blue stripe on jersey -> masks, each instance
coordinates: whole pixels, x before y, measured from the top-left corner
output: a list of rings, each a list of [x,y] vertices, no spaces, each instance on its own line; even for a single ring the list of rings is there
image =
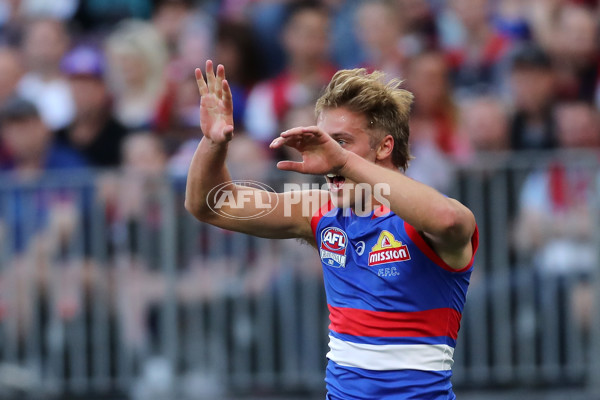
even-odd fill
[[[419,344],[432,344],[430,345],[445,344],[452,347],[456,347],[456,341],[448,336],[430,337],[370,337],[349,335],[340,333],[330,330],[330,335],[344,341],[355,343],[380,345]]]
[[[358,368],[341,366],[330,360],[327,368],[326,381],[329,400],[452,400],[456,399],[451,386],[451,371],[424,371],[410,370],[388,371],[372,371]]]

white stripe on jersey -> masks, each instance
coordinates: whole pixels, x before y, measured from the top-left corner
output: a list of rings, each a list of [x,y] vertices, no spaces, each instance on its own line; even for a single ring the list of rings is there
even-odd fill
[[[378,371],[410,369],[428,371],[441,371],[450,370],[453,364],[453,357],[454,349],[450,346],[441,344],[431,345],[426,344],[416,345],[383,345],[363,344],[344,341],[329,335],[330,340],[329,344],[330,350],[327,354],[327,358],[340,365]]]

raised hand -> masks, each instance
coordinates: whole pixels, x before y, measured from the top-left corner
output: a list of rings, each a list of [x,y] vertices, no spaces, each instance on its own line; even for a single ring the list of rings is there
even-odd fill
[[[225,77],[225,69],[222,65],[218,65],[216,76],[213,67],[213,62],[207,59],[206,66],[206,83],[200,69],[196,67],[195,76],[201,97],[200,116],[201,129],[205,137],[218,144],[227,142],[232,139],[234,126],[233,121],[233,106],[231,90],[229,85]]]
[[[270,148],[279,148],[285,145],[294,148],[300,152],[303,160],[302,162],[282,161],[277,164],[278,169],[293,171],[308,174],[320,174],[337,173],[343,168],[347,161],[349,155],[347,150],[343,149],[337,142],[326,133],[316,126],[294,128],[284,132],[270,144]]]

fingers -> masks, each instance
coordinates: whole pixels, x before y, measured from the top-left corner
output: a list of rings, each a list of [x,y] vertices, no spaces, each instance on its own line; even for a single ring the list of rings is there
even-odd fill
[[[216,76],[214,70],[214,66],[212,60],[206,60],[206,83],[199,68],[195,69],[195,75],[201,96],[211,93],[215,94],[218,99],[223,99],[223,96],[229,96],[228,101],[231,99],[231,91],[228,84],[226,90],[224,86],[225,74],[225,69],[223,65],[219,64],[217,68]]]
[[[222,83],[223,91],[222,96],[223,105],[226,112],[231,113],[233,112],[233,103],[231,89],[227,80],[223,80]]]
[[[201,71],[200,68],[196,68],[195,71],[195,76],[198,88],[201,96],[205,96],[208,92],[208,88],[205,81]]]
[[[273,140],[270,145],[270,148],[278,148],[286,145],[291,147],[295,147],[299,145],[304,142],[305,143],[310,139],[316,137],[315,133],[311,130],[304,127],[298,127],[282,132],[279,137]]]
[[[270,144],[269,147],[273,149],[279,148],[285,144],[285,139],[278,137],[279,138],[275,138]]]
[[[301,127],[302,131],[305,133],[309,133],[315,136],[321,136],[325,133],[317,126],[309,126],[307,127]]]
[[[217,84],[216,82],[217,80],[214,72],[212,60],[207,60],[206,63],[206,72],[207,84],[208,88],[211,93],[217,93]]]
[[[295,137],[289,138],[285,138],[279,137],[275,139],[274,139],[269,146],[270,148],[274,149],[279,148],[285,146],[283,145],[290,147],[297,147],[301,142],[301,138]]]
[[[277,168],[281,170],[288,171],[298,172],[303,173],[304,169],[304,163],[302,162],[286,161],[281,161],[277,163]]]
[[[225,70],[223,65],[219,64],[217,67],[217,74],[215,88],[215,92],[218,98],[222,100],[223,92],[223,82],[225,79]]]
[[[322,136],[323,132],[316,126],[310,126],[308,127],[298,127],[290,129],[281,133],[280,137],[285,137],[302,136],[306,138],[311,137],[318,137]]]

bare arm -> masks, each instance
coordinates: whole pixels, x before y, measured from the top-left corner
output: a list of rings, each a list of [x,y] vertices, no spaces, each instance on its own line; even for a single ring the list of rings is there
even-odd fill
[[[362,182],[373,186],[378,183],[385,183],[390,187],[390,193],[386,197],[390,204],[390,209],[420,232],[443,260],[451,267],[459,269],[467,265],[472,256],[471,240],[475,227],[475,218],[470,210],[456,200],[444,196],[432,188],[410,178],[399,172],[379,166],[360,157],[351,152],[346,163],[339,173],[357,182]]]
[[[210,59],[206,66],[207,81],[205,82],[200,70],[196,68],[196,77],[201,97],[200,115],[202,131],[204,135],[193,157],[188,173],[185,203],[186,209],[199,220],[227,229],[269,238],[288,238],[297,237],[314,242],[310,225],[310,217],[318,208],[325,198],[322,192],[284,193],[278,194],[256,189],[234,185],[225,164],[228,144],[233,137],[233,106],[230,88],[226,80],[224,66],[218,65],[216,77]],[[311,197],[308,208],[303,207],[301,197]],[[255,218],[267,206],[268,213]],[[219,186],[221,191],[212,190]]]
[[[320,174],[332,173],[343,176],[355,182],[364,183],[373,188],[376,184],[385,184],[390,190],[385,196],[391,210],[421,233],[437,253],[450,267],[459,269],[467,265],[472,256],[471,238],[475,229],[475,219],[471,211],[459,202],[444,196],[432,188],[409,178],[398,171],[377,165],[345,149],[327,134],[316,127],[295,128],[282,133],[280,137],[274,140],[271,146],[276,148],[285,145],[294,147],[301,151],[303,158],[302,162],[283,161],[278,164],[278,168],[305,173]]]

